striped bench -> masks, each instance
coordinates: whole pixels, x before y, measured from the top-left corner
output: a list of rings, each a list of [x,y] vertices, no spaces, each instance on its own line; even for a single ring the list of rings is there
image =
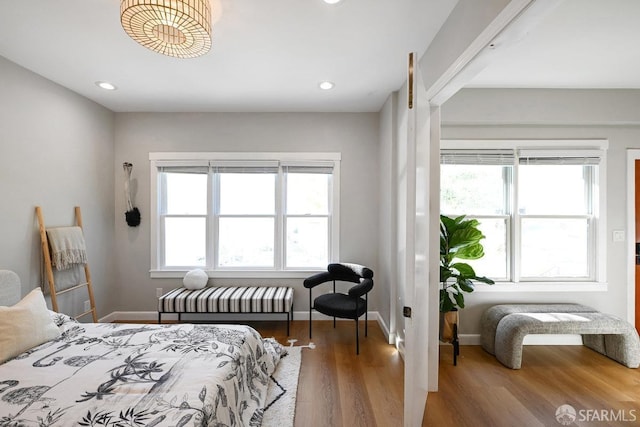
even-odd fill
[[[287,335],[289,335],[290,323],[293,318],[293,288],[289,287],[263,286],[244,286],[232,287],[214,286],[196,290],[189,290],[183,287],[171,290],[158,298],[158,323],[161,323],[161,315],[167,313],[178,313],[178,321],[181,321],[181,314],[188,313],[287,313]]]

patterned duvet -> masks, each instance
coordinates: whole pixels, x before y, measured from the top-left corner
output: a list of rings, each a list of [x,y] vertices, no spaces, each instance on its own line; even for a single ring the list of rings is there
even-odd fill
[[[260,426],[270,377],[285,350],[274,339],[263,339],[255,330],[247,326],[227,325],[223,326],[182,324],[170,325],[80,324],[58,315],[57,322],[63,332],[61,337],[32,349],[0,366],[0,426],[89,426],[120,427],[149,426]]]

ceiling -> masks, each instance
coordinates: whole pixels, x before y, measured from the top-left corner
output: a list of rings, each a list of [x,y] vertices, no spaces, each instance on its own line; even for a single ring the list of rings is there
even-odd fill
[[[190,59],[170,58],[146,49],[128,37],[119,23],[120,1],[113,0],[0,0],[0,55],[28,69],[101,104],[114,111],[262,111],[379,111],[390,93],[400,88],[406,79],[407,55],[411,50],[422,54],[458,0],[345,0],[332,6],[320,0],[211,0],[214,18],[212,50],[202,57]],[[109,93],[97,87],[95,81],[109,81],[119,88]],[[335,82],[334,89],[322,92],[317,85],[324,80]]]
[[[390,92],[399,89],[406,79],[407,52],[423,53],[458,0],[345,0],[333,6],[319,0],[212,0],[214,18],[212,51],[202,57],[191,59],[170,58],[143,48],[126,35],[119,24],[119,0],[0,0],[0,55],[114,111],[176,111],[197,112],[220,111],[315,111],[354,112],[379,111]],[[514,46],[501,52],[493,63],[478,74],[468,87],[572,88],[640,88],[640,55],[636,54],[640,40],[640,0],[565,0]],[[119,89],[111,92],[97,88],[95,81],[110,81]],[[323,79],[335,82],[335,89],[321,91],[317,86]]]
[[[625,88],[640,89],[640,0],[564,0],[547,16],[515,45],[501,54],[500,58],[478,74],[468,86],[473,87],[554,88],[587,88],[616,89]]]

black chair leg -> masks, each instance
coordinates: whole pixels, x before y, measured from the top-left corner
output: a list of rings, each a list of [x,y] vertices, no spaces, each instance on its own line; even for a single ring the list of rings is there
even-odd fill
[[[368,335],[368,294],[365,294],[365,337],[369,336]],[[357,308],[356,306],[356,310],[357,312]]]
[[[365,312],[365,337],[369,336],[368,335],[368,314],[369,313]]]
[[[309,297],[309,337],[311,340],[312,336],[312,293],[310,288]]]
[[[356,354],[359,355],[359,323],[358,318],[355,319],[356,325]]]

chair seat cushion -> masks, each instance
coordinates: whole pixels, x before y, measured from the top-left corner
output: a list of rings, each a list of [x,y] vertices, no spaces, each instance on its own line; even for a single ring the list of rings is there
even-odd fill
[[[335,317],[356,319],[364,314],[366,310],[366,302],[363,298],[357,297],[351,297],[345,294],[339,293],[329,293],[317,297],[314,301],[314,307],[316,311],[326,315]],[[357,317],[355,314],[357,311]]]

